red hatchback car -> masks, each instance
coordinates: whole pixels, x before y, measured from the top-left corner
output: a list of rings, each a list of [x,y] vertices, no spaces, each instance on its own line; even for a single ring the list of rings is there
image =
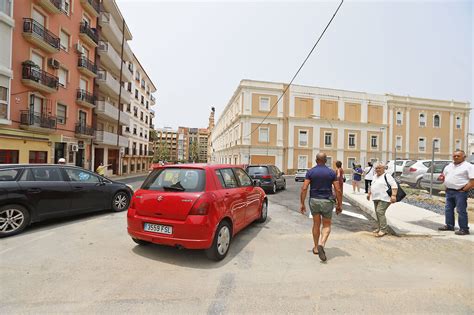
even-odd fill
[[[136,191],[131,201],[127,216],[128,222],[128,233],[137,244],[142,245],[153,243],[191,249],[205,249],[208,257],[215,260],[221,260],[226,256],[232,239],[238,232],[254,221],[264,222],[267,217],[268,201],[264,191],[256,185],[242,168],[231,165],[184,164],[160,166],[154,169],[144,182],[140,189]]]

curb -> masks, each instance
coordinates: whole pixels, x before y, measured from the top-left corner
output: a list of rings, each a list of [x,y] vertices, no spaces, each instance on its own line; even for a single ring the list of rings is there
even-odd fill
[[[112,180],[118,181],[128,179],[132,179],[141,177],[146,176],[149,174],[147,173],[144,173],[140,174],[134,174],[130,176],[125,176],[109,177]]]

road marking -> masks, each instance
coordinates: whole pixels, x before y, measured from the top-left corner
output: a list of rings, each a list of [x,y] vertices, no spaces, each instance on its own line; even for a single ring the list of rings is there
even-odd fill
[[[44,238],[52,235],[56,233],[53,232],[49,232],[49,233],[44,234],[28,241],[24,242],[21,243],[21,246],[17,246],[6,249],[2,251],[0,251],[0,255],[1,255],[12,250],[16,249],[20,247],[24,247],[25,244],[28,244]]]
[[[361,214],[354,213],[346,210],[345,209],[342,213],[342,214],[350,216],[361,219],[365,220],[369,220],[366,217]]]
[[[342,204],[348,206],[352,206],[350,203],[343,201]]]

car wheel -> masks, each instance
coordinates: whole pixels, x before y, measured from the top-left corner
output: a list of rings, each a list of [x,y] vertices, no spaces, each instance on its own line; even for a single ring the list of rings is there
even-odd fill
[[[418,180],[417,181],[414,187],[418,189],[421,189],[421,178]]]
[[[141,246],[145,246],[150,244],[150,242],[139,239],[133,238],[131,239],[137,244]]]
[[[114,196],[112,200],[112,207],[113,211],[118,212],[128,209],[130,198],[129,194],[123,191],[118,191]]]
[[[256,221],[259,223],[262,223],[266,221],[268,213],[268,203],[265,199],[262,203],[261,212],[260,218]]]
[[[284,183],[282,187],[282,190],[286,190],[286,180],[284,180]]]
[[[30,222],[30,215],[27,209],[19,205],[8,205],[6,206],[0,207],[0,237],[12,236],[21,232]]]
[[[276,194],[277,190],[277,186],[276,181],[273,185],[271,192],[272,194]]]
[[[210,259],[217,261],[224,259],[228,252],[230,245],[232,236],[231,235],[231,229],[230,224],[226,221],[222,221],[219,225],[216,231],[211,247],[205,250],[207,257]]]

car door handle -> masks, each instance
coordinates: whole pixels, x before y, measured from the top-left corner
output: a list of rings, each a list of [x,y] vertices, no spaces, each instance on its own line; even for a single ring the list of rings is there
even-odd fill
[[[27,192],[30,193],[40,193],[41,191],[41,189],[39,188],[30,188],[32,189],[28,189]]]
[[[82,187],[77,186],[72,189],[75,191],[80,191],[85,189]]]

